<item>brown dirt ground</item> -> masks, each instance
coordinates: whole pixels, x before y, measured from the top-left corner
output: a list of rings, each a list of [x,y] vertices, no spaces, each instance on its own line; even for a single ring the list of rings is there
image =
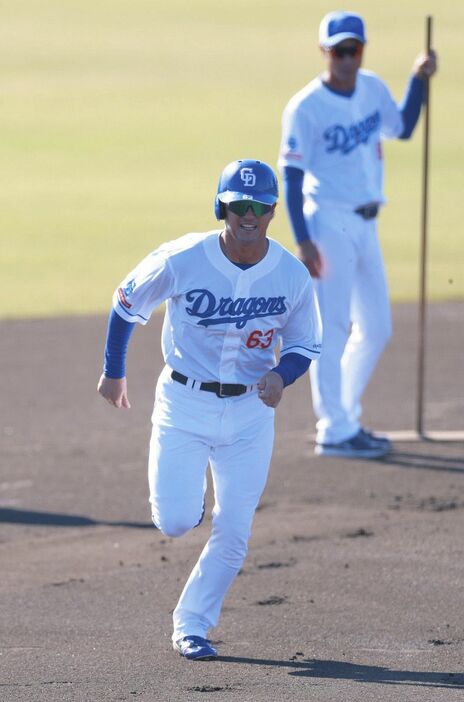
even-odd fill
[[[170,649],[171,611],[186,578],[208,535],[209,520],[180,540],[165,538],[150,526],[145,469],[155,379],[161,367],[159,339],[161,317],[157,314],[147,328],[136,330],[129,353],[130,412],[115,412],[96,393],[106,326],[104,317],[1,322],[0,497],[0,699],[4,701],[208,700],[354,702],[376,700],[452,702],[463,699],[464,607],[464,441],[398,443],[388,460],[363,462],[315,458],[308,436],[314,430],[307,377],[288,389],[277,413],[277,437],[270,478],[255,521],[248,559],[227,598],[220,623],[212,635],[222,655],[218,661],[191,663],[180,658]],[[430,305],[427,320],[426,429],[464,430],[463,302]],[[394,306],[394,337],[366,394],[365,417],[367,425],[384,431],[415,428],[417,309],[411,305]]]

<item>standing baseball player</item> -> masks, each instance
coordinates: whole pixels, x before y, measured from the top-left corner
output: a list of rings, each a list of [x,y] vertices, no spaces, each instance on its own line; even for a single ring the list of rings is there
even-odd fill
[[[208,638],[208,630],[218,622],[223,599],[244,561],[253,517],[267,479],[273,444],[274,410],[281,398],[283,389],[304,373],[320,353],[320,318],[311,278],[305,266],[266,233],[275,211],[278,194],[276,175],[267,164],[254,160],[240,160],[227,165],[220,178],[215,201],[216,218],[225,222],[223,230],[189,234],[163,245],[145,258],[124,280],[115,292],[106,341],[104,371],[97,388],[103,397],[117,408],[129,408],[124,361],[129,338],[136,322],[146,324],[153,310],[166,300],[162,345],[165,366],[157,382],[149,460],[149,487],[153,524],[166,535],[177,538],[199,524],[203,517],[207,466],[210,462],[215,497],[211,535],[185,586],[173,614],[173,648],[187,659],[211,659],[218,655]],[[276,364],[275,351],[280,345],[280,362]]]
[[[361,426],[361,398],[374,368],[392,331],[387,286],[377,231],[376,216],[384,202],[383,181],[382,138],[409,139],[418,120],[424,95],[425,80],[436,71],[436,57],[433,51],[417,58],[402,102],[397,106],[384,82],[374,73],[360,68],[367,39],[363,20],[359,15],[347,12],[333,12],[323,18],[319,32],[319,42],[327,70],[291,98],[283,113],[283,128],[279,164],[284,183],[286,207],[297,244],[297,254],[317,281],[316,289],[322,316],[324,356],[310,368],[314,410],[318,419],[315,451],[317,455],[370,458],[380,457],[390,450],[389,440],[373,434]]]

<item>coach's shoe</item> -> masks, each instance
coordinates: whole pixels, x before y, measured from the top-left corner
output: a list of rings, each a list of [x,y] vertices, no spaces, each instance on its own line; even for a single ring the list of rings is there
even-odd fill
[[[212,646],[210,641],[202,637],[193,635],[191,636],[186,636],[172,643],[174,650],[184,657],[191,660],[212,660],[216,658],[218,654],[216,649]]]
[[[377,435],[371,432],[365,428],[361,428],[360,431],[374,446],[383,446],[388,454],[392,447],[391,441],[386,437]]]
[[[315,453],[319,456],[330,456],[350,458],[364,458],[366,459],[379,458],[385,455],[390,451],[391,447],[390,441],[385,438],[376,437],[362,428],[353,437],[338,443],[317,443],[315,447]]]

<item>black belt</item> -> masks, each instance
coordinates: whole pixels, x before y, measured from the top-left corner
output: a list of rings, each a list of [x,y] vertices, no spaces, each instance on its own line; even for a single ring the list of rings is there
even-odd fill
[[[199,388],[200,390],[214,393],[220,398],[239,396],[247,392],[248,387],[246,385],[238,384],[230,384],[228,383],[222,384],[216,381],[212,382],[201,382]],[[176,381],[186,386],[190,378],[174,370],[171,373],[171,378]],[[193,388],[198,381],[192,380],[192,387]]]
[[[375,203],[359,207],[353,211],[360,215],[364,219],[368,220],[377,217],[379,210],[379,205]]]

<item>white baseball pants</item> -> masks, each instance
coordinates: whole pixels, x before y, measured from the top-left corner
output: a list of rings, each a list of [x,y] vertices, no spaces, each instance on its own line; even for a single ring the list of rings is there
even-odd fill
[[[391,334],[391,318],[388,291],[382,255],[378,238],[376,219],[365,220],[355,212],[325,206],[310,216],[309,229],[322,254],[326,268],[324,277],[315,282],[321,313],[323,328],[323,353],[318,361],[311,364],[311,384],[314,410],[318,419],[316,441],[320,443],[338,443],[353,436],[360,429],[361,398],[379,358]]]
[[[170,369],[166,367],[162,373],[157,385],[149,459],[149,486],[153,522],[166,536],[179,537],[200,523],[203,515],[207,465],[209,460],[213,481],[215,502],[212,517],[211,535],[189,577],[173,614],[173,641],[188,635],[207,636],[209,628],[217,625],[224,597],[245,559],[254,514],[267,480],[274,439],[274,410],[264,405],[254,391],[238,397],[221,399],[212,393],[191,389],[171,380]]]

